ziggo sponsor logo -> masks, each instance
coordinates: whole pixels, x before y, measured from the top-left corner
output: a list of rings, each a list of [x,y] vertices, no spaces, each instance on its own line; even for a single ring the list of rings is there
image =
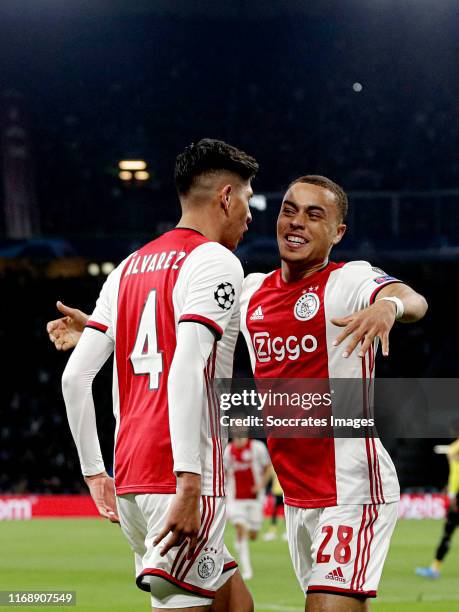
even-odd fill
[[[279,336],[272,338],[268,332],[256,332],[253,337],[253,343],[258,362],[266,362],[270,361],[272,357],[277,361],[283,361],[286,357],[293,362],[300,357],[302,351],[306,353],[314,352],[318,348],[318,343],[316,338],[310,334],[304,335],[301,339],[293,335],[289,336],[285,339]]]

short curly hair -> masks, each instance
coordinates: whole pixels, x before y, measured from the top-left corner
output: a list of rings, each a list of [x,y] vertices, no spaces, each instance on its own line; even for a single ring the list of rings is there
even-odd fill
[[[176,158],[174,175],[176,188],[179,195],[186,195],[193,185],[196,178],[202,174],[221,171],[228,171],[240,176],[243,180],[247,180],[255,176],[259,168],[257,161],[249,155],[233,146],[219,140],[206,138],[188,146]]]

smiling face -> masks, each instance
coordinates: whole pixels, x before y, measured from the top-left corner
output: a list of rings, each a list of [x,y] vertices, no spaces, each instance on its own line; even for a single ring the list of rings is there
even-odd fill
[[[281,260],[288,266],[299,266],[307,268],[320,265],[327,260],[332,247],[339,242],[344,234],[346,227],[341,221],[341,215],[338,208],[335,194],[324,187],[308,183],[299,182],[291,185],[284,197],[277,223],[277,238]]]

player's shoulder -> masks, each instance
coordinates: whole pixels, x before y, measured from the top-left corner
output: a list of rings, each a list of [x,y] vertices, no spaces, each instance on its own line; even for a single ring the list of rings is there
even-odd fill
[[[268,273],[251,273],[247,275],[244,279],[242,287],[242,293],[246,295],[251,295],[261,287],[265,281],[269,278],[274,274],[275,270]]]
[[[263,282],[263,281],[267,276],[267,274],[263,273],[249,273],[244,279],[243,287],[249,287],[255,284]]]
[[[391,278],[385,271],[380,268],[373,265],[369,262],[364,260],[353,260],[355,261],[345,262],[337,265],[334,271],[343,283],[351,284],[354,282],[358,283],[366,279],[376,279],[380,277],[382,281],[387,277],[388,281]]]
[[[211,241],[205,241],[195,246],[195,247],[188,257],[190,264],[197,265],[205,265],[209,267],[226,266],[233,270],[243,275],[243,269],[240,260],[227,248],[217,242]]]
[[[104,285],[106,289],[112,289],[117,291],[117,287],[121,279],[123,272],[130,261],[138,255],[138,251],[134,251],[119,263],[108,275]]]
[[[268,450],[267,449],[266,445],[261,441],[256,439],[252,439],[251,441],[252,447],[255,451],[255,452],[259,452],[263,453]]]
[[[354,261],[344,262],[340,265],[339,270],[344,274],[349,274],[370,273],[373,269],[372,265],[370,262],[363,260],[352,260]],[[381,269],[382,275],[384,273]]]

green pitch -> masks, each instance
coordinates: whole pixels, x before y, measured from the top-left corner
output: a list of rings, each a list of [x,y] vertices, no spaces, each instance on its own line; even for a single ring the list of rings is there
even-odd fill
[[[133,579],[133,565],[130,551],[118,527],[100,520],[35,520],[28,522],[0,522],[0,590],[72,590],[77,592],[77,608],[39,607],[40,610],[72,609],[81,612],[88,610],[110,610],[114,612],[149,611],[149,597],[136,588]],[[378,598],[372,606],[374,612],[459,612],[459,537],[447,560],[442,578],[432,582],[414,576],[414,566],[428,564],[441,530],[441,523],[437,521],[402,521],[398,524],[386,565]],[[279,539],[272,542],[257,541],[251,548],[255,576],[249,584],[255,599],[257,612],[303,612],[304,600],[292,572],[286,542]],[[232,545],[232,532],[229,527],[227,540],[230,549]]]

